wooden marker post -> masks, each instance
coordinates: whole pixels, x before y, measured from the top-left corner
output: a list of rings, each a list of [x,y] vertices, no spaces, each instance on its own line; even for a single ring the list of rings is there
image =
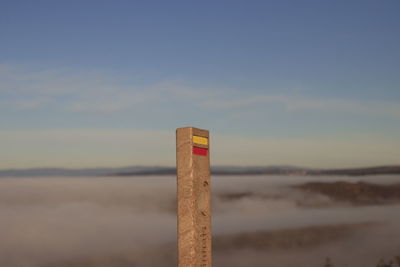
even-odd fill
[[[178,267],[212,267],[211,254],[211,218],[210,185],[209,131],[186,126],[185,128],[178,128],[176,132],[177,166],[178,229]]]

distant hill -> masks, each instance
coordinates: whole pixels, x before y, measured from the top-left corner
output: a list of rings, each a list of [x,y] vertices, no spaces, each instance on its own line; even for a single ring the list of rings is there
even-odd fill
[[[342,169],[313,169],[290,166],[269,166],[249,167],[227,166],[213,166],[211,170],[213,175],[350,175],[354,176],[386,174],[400,174],[400,165],[395,166],[386,166],[362,168]],[[157,175],[175,175],[176,173],[175,167],[153,166],[130,166],[132,167],[110,168],[98,168],[76,169],[52,168],[17,169],[4,170],[0,170],[0,177],[49,177],[66,176],[70,177],[87,176],[134,176]]]
[[[343,175],[358,176],[367,175],[390,174],[400,174],[400,166],[386,166],[374,167],[360,168],[338,169],[312,169],[290,166],[277,166],[255,167],[239,167],[219,166],[215,166],[211,168],[212,175]],[[172,175],[176,173],[175,168],[161,168],[156,170],[143,170],[131,172],[120,172],[114,174],[116,175],[124,176],[145,175]]]
[[[379,167],[357,168],[347,169],[343,169],[321,170],[313,170],[307,171],[307,174],[316,175],[350,175],[354,176],[365,175],[389,174],[400,174],[400,166],[380,166]]]
[[[213,175],[251,175],[274,174],[288,174],[292,173],[301,172],[306,169],[290,166],[278,166],[256,167],[250,167],[228,166],[214,166],[210,168]],[[147,170],[138,170],[130,172],[123,172],[113,173],[113,175],[122,176],[147,175],[175,175],[177,170],[173,167],[161,167],[157,169]]]
[[[112,174],[123,173],[147,173],[156,172],[166,168],[155,166],[154,167],[148,166],[129,166],[131,167],[111,168],[94,168],[76,169],[54,168],[43,168],[21,169],[16,169],[0,170],[0,177],[33,177],[66,176],[70,177],[87,176],[103,176]],[[168,169],[173,169],[172,167]]]

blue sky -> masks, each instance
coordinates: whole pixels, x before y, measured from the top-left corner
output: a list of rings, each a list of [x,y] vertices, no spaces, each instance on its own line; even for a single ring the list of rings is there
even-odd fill
[[[231,1],[1,1],[0,15],[0,168],[121,166],[126,165],[174,165],[174,128],[190,125],[212,130],[214,164],[241,165],[265,165],[286,164],[316,167],[348,167],[400,163],[400,22],[398,1]]]

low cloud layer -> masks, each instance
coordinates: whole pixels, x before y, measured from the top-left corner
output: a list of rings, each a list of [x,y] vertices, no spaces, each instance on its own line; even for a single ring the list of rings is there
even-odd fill
[[[0,266],[14,267],[115,266],[176,266],[176,250],[175,177],[115,178],[83,178],[42,178],[0,179]],[[350,225],[348,237],[342,238],[343,232],[337,231],[338,238],[328,239],[317,245],[295,246],[288,249],[271,246],[264,248],[254,245],[246,247],[233,246],[229,249],[216,245],[214,252],[214,265],[219,267],[264,266],[291,266],[295,263],[301,266],[322,266],[326,257],[330,257],[338,264],[354,264],[351,266],[370,266],[381,257],[390,257],[400,250],[400,231],[397,226],[400,221],[399,205],[355,207],[349,204],[337,203],[325,196],[303,192],[288,186],[312,180],[321,180],[321,177],[217,177],[213,178],[213,236],[219,241],[239,235],[262,237],[274,235],[280,243],[286,230],[296,229],[302,238],[313,235],[314,227],[322,227],[320,231],[332,231],[332,225]],[[375,181],[386,184],[400,182],[400,177],[396,176],[364,177],[367,182]],[[325,181],[343,180],[358,181],[360,178],[324,177]]]

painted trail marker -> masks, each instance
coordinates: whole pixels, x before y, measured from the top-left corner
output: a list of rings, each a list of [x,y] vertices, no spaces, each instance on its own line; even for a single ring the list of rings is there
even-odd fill
[[[211,227],[210,174],[209,131],[191,127],[186,127],[176,129],[177,181],[178,224],[178,267],[212,267],[211,246]]]

